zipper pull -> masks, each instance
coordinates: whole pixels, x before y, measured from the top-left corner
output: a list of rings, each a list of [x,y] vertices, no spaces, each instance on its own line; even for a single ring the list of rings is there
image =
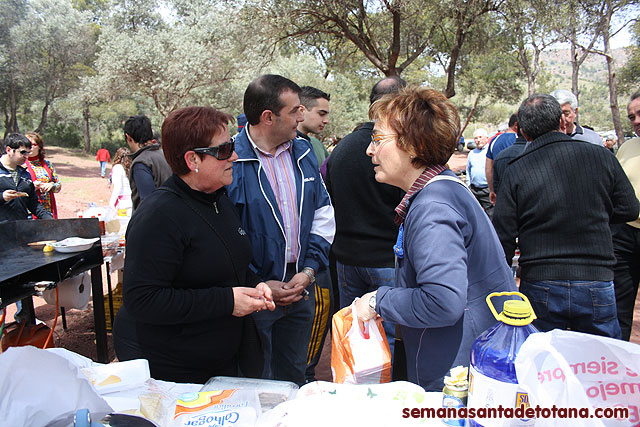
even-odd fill
[[[216,214],[220,214],[219,213],[217,206],[217,202],[213,202],[213,204]]]

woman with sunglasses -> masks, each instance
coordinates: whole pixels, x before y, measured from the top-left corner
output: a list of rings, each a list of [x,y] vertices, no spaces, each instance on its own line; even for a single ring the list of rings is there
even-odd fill
[[[496,322],[484,300],[489,293],[516,290],[510,267],[506,263],[504,253],[489,219],[467,187],[447,168],[446,163],[455,150],[459,131],[459,116],[453,104],[440,92],[425,88],[407,88],[395,95],[386,95],[370,107],[370,117],[376,120],[367,154],[371,157],[377,181],[396,186],[407,192],[396,210],[396,221],[401,227],[394,250],[397,256],[395,287],[382,286],[375,292],[366,294],[356,302],[359,321],[365,321],[378,315],[399,326],[406,352],[406,366],[409,379],[430,391],[442,391],[444,375],[454,366],[469,366],[470,348],[474,339]]]
[[[53,166],[50,161],[45,159],[44,139],[37,132],[28,132],[24,135],[32,142],[31,151],[25,165],[31,176],[32,181],[37,191],[38,199],[42,206],[52,215],[54,219],[58,218],[56,199],[53,193],[59,193],[61,190],[61,183]]]
[[[114,345],[119,361],[142,358],[149,360],[152,378],[178,382],[202,383],[214,376],[260,375],[262,367],[259,360],[247,360],[247,356],[262,356],[259,351],[248,355],[243,338],[248,338],[256,329],[249,314],[266,309],[275,309],[270,288],[256,277],[249,268],[252,252],[250,242],[223,187],[232,182],[232,165],[237,156],[226,125],[233,117],[209,107],[187,107],[171,113],[162,124],[163,153],[174,174],[136,209],[127,229],[127,255],[124,269],[123,304],[116,317],[114,328]]]

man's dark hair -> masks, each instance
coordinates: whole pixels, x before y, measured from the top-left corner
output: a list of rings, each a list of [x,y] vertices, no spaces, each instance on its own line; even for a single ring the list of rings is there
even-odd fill
[[[553,96],[545,94],[535,94],[530,96],[522,102],[517,113],[518,120],[518,124],[523,133],[529,140],[533,140],[549,132],[560,130],[560,121],[562,114],[561,106]]]
[[[31,149],[32,143],[25,135],[17,133],[10,133],[5,137],[2,149],[2,154],[6,153],[6,147],[10,147],[12,149],[17,149],[22,146],[26,148]]]
[[[383,96],[387,94],[397,93],[401,89],[407,86],[407,83],[401,78],[397,76],[392,76],[383,79],[377,82],[373,87],[370,96],[370,104],[372,104]]]
[[[515,113],[511,115],[508,122],[508,127],[511,128],[513,127],[516,122],[517,124],[518,119],[517,114],[515,114]]]
[[[129,135],[136,143],[142,144],[153,139],[153,134],[150,119],[143,115],[136,115],[128,118],[124,125],[124,131],[125,135]]]
[[[636,91],[631,97],[630,101],[632,101],[636,99],[640,98],[640,90],[638,91]]]
[[[244,94],[243,103],[243,107],[247,120],[250,125],[256,125],[259,123],[261,114],[266,110],[270,110],[277,115],[284,106],[280,99],[280,95],[286,91],[291,91],[299,95],[301,89],[296,83],[280,75],[267,74],[259,77],[249,84]]]
[[[301,104],[305,106],[309,110],[310,110],[317,105],[317,99],[325,99],[330,102],[330,94],[327,93],[319,89],[309,86],[303,86],[299,95]]]

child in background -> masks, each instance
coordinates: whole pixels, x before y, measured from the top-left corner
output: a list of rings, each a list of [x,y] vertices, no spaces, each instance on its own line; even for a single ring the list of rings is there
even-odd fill
[[[113,160],[113,165],[110,180],[113,186],[112,193],[109,204],[109,206],[116,210],[123,209],[128,209],[132,207],[131,192],[129,181],[129,169],[131,164],[130,151],[128,148],[122,147],[117,150]]]

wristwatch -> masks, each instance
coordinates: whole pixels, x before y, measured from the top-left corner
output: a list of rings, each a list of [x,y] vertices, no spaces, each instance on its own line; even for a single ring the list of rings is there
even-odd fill
[[[310,285],[315,283],[315,271],[310,267],[304,267],[301,272],[305,274],[309,277],[310,281]]]
[[[374,294],[370,297],[369,302],[369,307],[373,310],[375,311],[376,305],[376,294]]]

